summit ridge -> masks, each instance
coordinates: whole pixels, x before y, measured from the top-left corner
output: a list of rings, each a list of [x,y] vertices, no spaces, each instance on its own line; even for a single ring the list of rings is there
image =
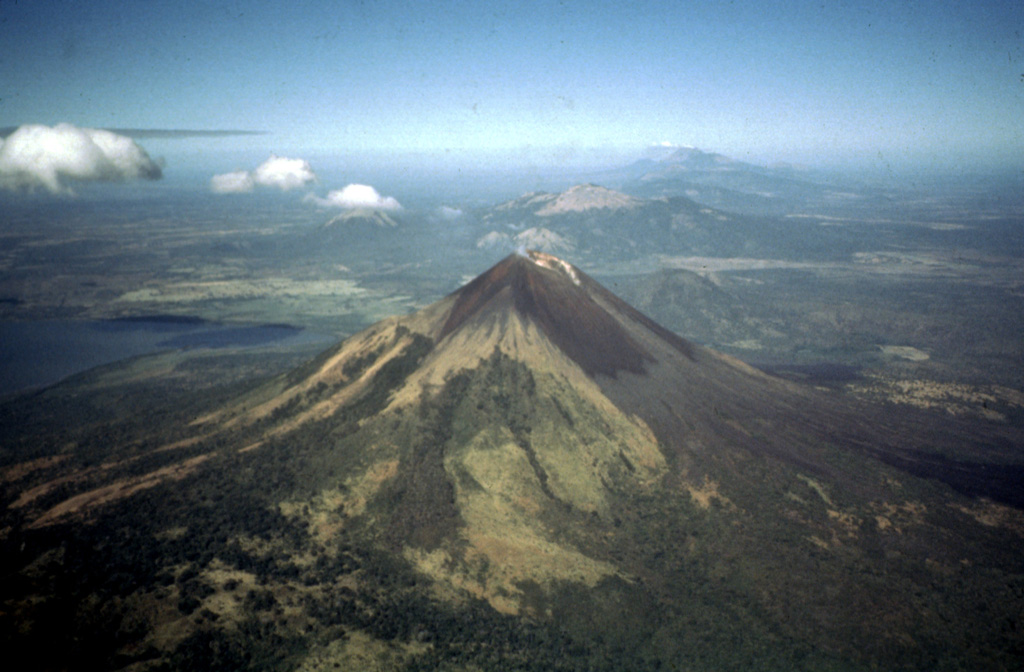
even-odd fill
[[[594,210],[607,210],[630,209],[641,206],[645,201],[618,191],[594,184],[588,183],[574,186],[560,193],[532,192],[497,206],[496,211],[525,209],[540,217],[548,217],[572,213],[581,213]]]

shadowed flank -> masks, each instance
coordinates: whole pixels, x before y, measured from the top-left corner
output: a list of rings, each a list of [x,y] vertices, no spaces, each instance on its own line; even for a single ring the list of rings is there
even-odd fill
[[[625,316],[641,325],[654,333],[691,361],[694,359],[694,348],[692,343],[670,330],[657,323],[624,301],[582,272],[576,271],[589,290],[606,302],[612,305]]]

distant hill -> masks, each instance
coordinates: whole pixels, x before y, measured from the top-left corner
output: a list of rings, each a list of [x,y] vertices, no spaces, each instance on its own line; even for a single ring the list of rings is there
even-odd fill
[[[544,192],[531,192],[511,201],[495,206],[496,211],[530,212],[542,217],[591,211],[614,211],[622,209],[632,209],[643,205],[642,200],[593,184],[580,184],[572,187],[561,193],[555,194]]]
[[[774,334],[782,336],[778,331],[786,327],[769,311],[770,307],[755,304],[736,295],[731,288],[708,275],[702,275],[686,269],[666,268],[653,273],[635,278],[620,278],[622,289],[618,292],[633,305],[658,319],[660,323],[703,344],[735,344],[739,348],[745,341],[757,343]],[[766,320],[766,313],[773,318]]]

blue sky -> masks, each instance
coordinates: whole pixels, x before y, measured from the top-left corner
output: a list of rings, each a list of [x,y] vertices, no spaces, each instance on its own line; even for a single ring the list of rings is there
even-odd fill
[[[511,158],[522,161],[580,163],[610,155],[639,155],[645,146],[667,140],[756,162],[790,161],[815,165],[933,162],[946,167],[1024,163],[1024,4],[1017,2],[679,2],[321,2],[80,2],[0,1],[0,126],[66,122],[85,127],[265,130],[270,135],[216,140],[143,142],[152,153],[174,152],[201,162],[206,153],[234,150],[298,155],[381,156],[403,152]]]

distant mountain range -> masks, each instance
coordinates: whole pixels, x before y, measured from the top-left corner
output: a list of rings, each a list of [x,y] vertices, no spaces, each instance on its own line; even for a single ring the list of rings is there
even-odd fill
[[[479,212],[477,247],[492,248],[499,244],[515,246],[517,237],[529,247],[560,253],[570,251],[589,262],[617,261],[661,255],[782,258],[826,260],[847,258],[861,241],[853,241],[850,230],[838,227],[827,230],[815,221],[731,212],[699,203],[688,196],[661,196],[644,198],[590,183],[575,186],[561,193],[533,192]]]
[[[644,254],[669,249],[700,250],[708,232],[715,231],[715,239],[728,246],[728,225],[737,221],[737,216],[715,211],[682,197],[649,199],[635,197],[593,184],[576,185],[563,193],[534,192],[496,206],[486,211],[481,218],[481,225],[493,234],[517,235],[529,229],[545,230],[548,236],[556,236],[563,245],[562,250],[575,249],[589,258],[620,258],[624,255]]]
[[[752,215],[773,215],[788,214],[808,207],[833,206],[846,206],[851,202],[868,196],[861,187],[837,181],[836,177],[817,171],[786,165],[763,167],[735,160],[722,155],[688,147],[662,151],[651,158],[643,158],[627,166],[599,173],[595,178],[604,184],[639,197],[684,196],[711,207]]]

